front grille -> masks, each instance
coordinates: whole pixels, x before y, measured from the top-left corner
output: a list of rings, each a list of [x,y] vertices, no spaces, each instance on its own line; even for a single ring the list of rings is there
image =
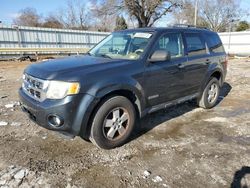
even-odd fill
[[[36,100],[41,101],[45,100],[46,96],[47,82],[46,80],[39,79],[34,77],[27,74],[24,74],[23,77],[23,82],[22,87],[25,93],[31,97]]]

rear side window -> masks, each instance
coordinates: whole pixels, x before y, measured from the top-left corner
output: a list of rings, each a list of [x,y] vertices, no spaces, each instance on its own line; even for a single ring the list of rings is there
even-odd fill
[[[219,53],[224,52],[224,49],[221,41],[218,35],[219,34],[214,33],[213,33],[206,34],[207,38],[206,36],[207,40],[208,46],[210,50],[211,51],[215,53]]]
[[[190,56],[201,55],[206,54],[206,47],[205,43],[200,34],[196,33],[185,33],[185,35],[187,46],[188,55]]]

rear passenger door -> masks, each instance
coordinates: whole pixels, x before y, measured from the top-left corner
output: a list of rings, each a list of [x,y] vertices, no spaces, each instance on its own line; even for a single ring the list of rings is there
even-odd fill
[[[206,35],[206,39],[208,47],[210,51],[211,56],[210,59],[211,63],[215,63],[216,64],[221,63],[223,66],[225,72],[226,70],[226,54],[222,43],[217,33],[211,32],[207,32]]]
[[[201,33],[199,32],[186,32],[184,33],[185,39],[185,50],[187,57],[187,62],[185,65],[185,74],[186,94],[191,94],[189,95],[196,93],[199,89],[204,78],[205,78],[206,72],[210,63],[210,55],[205,41]]]

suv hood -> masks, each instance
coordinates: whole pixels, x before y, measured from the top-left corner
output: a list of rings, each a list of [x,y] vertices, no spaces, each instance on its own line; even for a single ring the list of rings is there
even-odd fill
[[[95,57],[87,55],[85,56],[76,56],[60,59],[51,60],[31,65],[26,68],[25,73],[26,73],[37,78],[50,80],[55,79],[63,80],[63,74],[76,72],[80,70],[86,74],[90,72],[95,71],[102,69],[106,69],[114,67],[124,63],[128,63],[130,61],[128,60],[117,60],[99,57]]]

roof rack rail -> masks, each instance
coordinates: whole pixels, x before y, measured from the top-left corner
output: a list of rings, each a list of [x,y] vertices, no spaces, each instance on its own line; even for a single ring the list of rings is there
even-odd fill
[[[186,24],[174,24],[173,27],[177,27],[188,28],[197,28],[211,30],[209,28],[201,26],[197,26]]]
[[[184,28],[189,27],[196,27],[194,25],[184,24],[174,24],[173,27],[186,27]]]

